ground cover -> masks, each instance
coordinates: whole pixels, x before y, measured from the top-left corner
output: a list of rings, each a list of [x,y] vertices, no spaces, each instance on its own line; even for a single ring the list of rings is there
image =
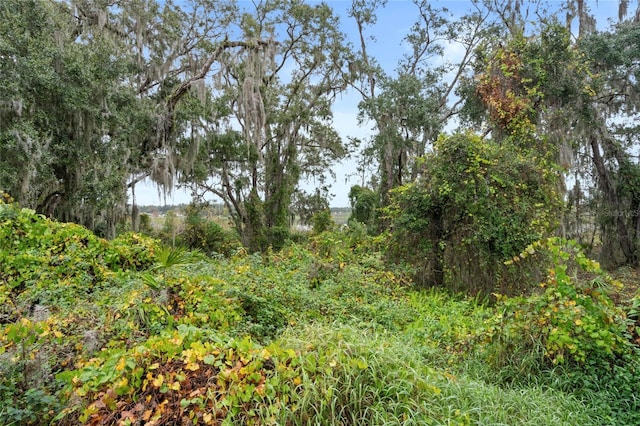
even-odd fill
[[[52,222],[12,204],[0,204],[0,402],[0,424],[255,424],[304,425],[308,424],[559,425],[635,424],[640,410],[635,394],[639,361],[634,343],[638,329],[638,299],[633,292],[615,305],[607,295],[620,293],[615,282],[584,256],[557,241],[531,247],[531,252],[546,250],[556,254],[556,261],[538,293],[522,298],[470,297],[414,287],[407,267],[386,265],[382,252],[384,239],[375,240],[349,231],[324,233],[285,247],[282,251],[252,255],[241,249],[228,256],[211,256],[161,246],[153,239],[129,233],[107,242],[78,226]]]

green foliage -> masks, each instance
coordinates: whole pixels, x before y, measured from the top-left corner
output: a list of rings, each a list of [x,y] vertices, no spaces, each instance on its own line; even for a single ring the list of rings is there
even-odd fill
[[[640,402],[637,397],[637,385],[640,380],[640,363],[638,359],[639,354],[637,350],[633,357],[625,357],[610,365],[606,368],[596,362],[590,363],[582,370],[570,370],[562,371],[563,374],[553,377],[557,388],[565,389],[573,393],[587,404],[601,420],[601,424],[608,424],[618,426],[637,424],[640,420]]]
[[[101,30],[83,22],[79,26],[68,4],[36,0],[7,0],[0,5],[0,56],[13,59],[3,61],[0,71],[4,77],[0,85],[0,114],[3,124],[0,130],[0,187],[10,191],[22,205],[66,221],[72,220],[93,227],[98,225],[100,216],[109,224],[106,235],[113,237],[113,226],[121,213],[115,206],[126,197],[125,183],[130,174],[127,168],[134,150],[127,144],[134,139],[129,111],[135,109],[137,115],[141,106],[132,87],[122,84],[123,76],[130,64],[124,54],[116,48],[116,43]]]
[[[180,268],[194,262],[195,258],[192,253],[181,247],[172,248],[164,245],[157,253],[156,258],[157,262],[148,272],[144,273],[141,277],[144,283],[154,290],[159,290],[164,287],[163,284],[168,280],[167,271],[172,268]],[[161,277],[158,278],[152,273],[161,271]]]
[[[326,188],[317,188],[313,194],[308,194],[303,191],[298,191],[294,194],[295,198],[293,205],[293,209],[298,216],[301,224],[303,225],[307,225],[311,224],[313,215],[319,212],[329,209],[329,203],[327,199],[328,191]]]
[[[329,209],[325,209],[312,215],[311,221],[313,228],[313,234],[319,234],[323,232],[332,230],[336,226],[332,218],[331,213]]]
[[[534,376],[558,389],[571,391],[588,402],[603,424],[625,425],[637,423],[640,405],[635,395],[637,382],[640,378],[638,348],[633,342],[632,325],[623,309],[614,305],[609,295],[620,287],[619,283],[611,279],[598,265],[583,254],[576,243],[552,238],[531,244],[521,255],[512,260],[517,263],[528,257],[546,253],[553,263],[539,293],[526,297],[508,298],[498,295],[497,314],[488,322],[485,337],[488,341],[487,358],[497,373],[499,380],[509,382],[521,382]]]
[[[352,212],[349,219],[349,223],[355,222],[360,223],[365,225],[368,233],[373,234],[377,229],[377,218],[379,203],[379,195],[371,189],[355,185],[350,189],[349,196],[349,200]]]
[[[152,235],[154,232],[153,227],[151,223],[151,218],[149,214],[143,213],[140,216],[140,223],[139,225],[140,233],[147,235]]]
[[[34,388],[28,389],[23,392],[19,392],[17,387],[8,386],[4,383],[0,383],[0,402],[3,406],[0,409],[0,421],[6,425],[37,425],[46,424],[53,419],[53,413],[62,409],[59,399],[55,396],[42,389]]]
[[[288,226],[272,226],[265,229],[265,234],[270,245],[270,249],[279,250],[283,248],[289,239],[290,235],[290,231]]]
[[[21,209],[15,204],[0,204],[0,259],[3,265],[0,275],[5,305],[17,310],[11,315],[16,315],[25,310],[31,303],[71,306],[77,302],[77,297],[86,298],[113,278],[115,271],[133,271],[142,270],[152,265],[157,244],[155,240],[132,233],[122,235],[110,243],[97,237],[85,228],[78,225],[53,222],[29,209]]]
[[[185,243],[188,248],[200,250],[208,254],[217,254],[230,255],[240,244],[234,233],[224,230],[223,227],[213,220],[204,216],[206,213],[206,205],[191,204],[186,210],[186,216],[184,226],[184,230],[181,234],[181,238]]]
[[[110,266],[125,269],[143,270],[148,268],[155,262],[155,254],[158,249],[158,244],[156,240],[131,232],[120,235],[110,243],[111,248],[117,252],[118,256]]]
[[[555,237],[529,245],[521,256],[513,258],[516,262],[539,251],[547,252],[553,264],[545,282],[541,284],[543,291],[525,298],[510,299],[499,296],[500,309],[489,337],[495,331],[498,343],[505,338],[505,347],[498,349],[496,362],[500,365],[502,354],[508,353],[512,357],[514,344],[520,350],[536,350],[535,346],[540,344],[544,358],[554,364],[567,362],[582,366],[589,363],[607,368],[607,364],[628,353],[630,349],[629,342],[626,337],[627,323],[624,312],[615,306],[607,294],[618,284],[601,271],[599,265],[586,257],[575,243],[563,242]]]
[[[166,244],[175,247],[177,238],[182,231],[181,225],[178,221],[177,215],[174,210],[171,210],[166,213],[162,228],[159,234],[159,238]]]
[[[556,190],[557,178],[554,168],[536,153],[523,152],[506,143],[499,145],[484,140],[473,134],[457,134],[439,139],[435,152],[428,160],[430,164],[429,172],[424,179],[401,187],[393,192],[393,202],[385,211],[391,222],[391,238],[389,242],[389,255],[392,260],[404,260],[417,266],[416,280],[424,285],[442,285],[455,291],[491,293],[495,290],[512,293],[527,291],[530,284],[526,280],[518,284],[508,276],[509,271],[502,262],[516,255],[529,244],[548,234],[556,225],[560,203]]]
[[[315,324],[290,333],[265,347],[247,340],[226,339],[212,332],[192,327],[181,327],[173,333],[154,338],[125,352],[104,354],[64,377],[68,384],[66,392],[74,394],[76,403],[58,415],[59,424],[90,423],[106,418],[118,420],[178,422],[181,417],[196,418],[203,424],[330,424],[341,422],[352,424],[473,424],[477,422],[535,424],[550,422],[557,424],[590,424],[586,411],[577,400],[559,395],[550,395],[536,389],[528,391],[507,391],[434,369],[423,362],[419,354],[408,349],[403,343],[389,336],[349,327],[329,328]],[[495,409],[503,405],[510,409]]]
[[[18,234],[0,241],[4,253],[36,253],[65,231],[66,253],[80,260],[66,264],[66,276],[39,288],[38,280],[22,278],[33,273],[33,268],[12,269],[12,278],[22,282],[21,294],[14,292],[3,278],[4,306],[24,308],[5,310],[0,329],[0,421],[4,424],[51,424],[150,423],[178,424],[184,421],[201,424],[506,424],[635,424],[634,396],[638,357],[623,340],[633,334],[633,304],[628,309],[630,321],[619,327],[616,307],[586,286],[575,285],[576,295],[558,283],[571,277],[574,269],[557,267],[556,291],[527,306],[501,301],[494,308],[477,299],[449,295],[442,291],[414,289],[404,268],[386,266],[381,249],[388,237],[369,238],[362,226],[310,236],[309,245],[289,244],[281,250],[249,255],[244,249],[212,259],[182,248],[158,247],[155,241],[129,233],[112,242],[98,239],[83,228],[56,223],[10,204],[0,204],[3,225]],[[608,333],[603,339],[609,353],[589,334],[573,331],[571,342],[584,351],[585,362],[575,361],[582,353],[544,337],[556,355],[564,350],[565,362],[554,365],[567,370],[565,376],[547,374],[542,367],[553,364],[548,355],[505,388],[508,373],[524,366],[514,363],[525,351],[511,352],[514,364],[498,363],[497,353],[518,338],[528,343],[521,314],[506,314],[530,307],[529,322],[542,318],[559,329],[569,330],[570,321],[596,324]],[[100,260],[104,274],[97,275],[90,294],[76,284],[83,276],[83,250]],[[575,251],[574,259],[588,270],[597,270],[596,265]],[[560,266],[566,256],[549,241],[548,250]],[[89,239],[87,244],[73,248],[74,235]],[[595,362],[608,353],[608,369]],[[578,313],[563,303],[575,299]],[[535,257],[523,254],[516,265]],[[38,295],[26,305],[20,298]],[[537,255],[543,245],[531,248]]]
[[[289,364],[297,370],[300,377],[298,391],[285,406],[276,394],[268,401],[280,409],[275,413],[276,424],[313,424],[318,421],[325,423],[418,425],[423,424],[538,424],[542,423],[571,424],[590,423],[584,409],[577,400],[559,395],[550,395],[536,389],[510,391],[477,382],[467,377],[432,368],[420,352],[389,335],[347,327],[333,327],[312,326],[288,332],[278,344],[295,349],[297,357]]]

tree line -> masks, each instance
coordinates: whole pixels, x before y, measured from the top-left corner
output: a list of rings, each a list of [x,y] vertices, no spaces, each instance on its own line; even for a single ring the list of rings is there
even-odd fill
[[[601,261],[610,266],[638,263],[640,238],[640,169],[637,158],[638,62],[640,58],[639,15],[626,0],[619,1],[618,19],[605,30],[583,0],[555,3],[496,0],[469,1],[467,12],[452,11],[431,2],[415,0],[413,23],[403,41],[408,50],[390,72],[372,54],[372,30],[387,4],[381,0],[353,0],[345,14],[328,4],[293,0],[267,0],[249,4],[220,0],[166,1],[144,0],[4,0],[0,5],[0,186],[24,206],[60,220],[76,222],[114,237],[117,223],[127,214],[135,214],[135,185],[148,178],[166,192],[178,185],[190,189],[196,201],[213,194],[222,200],[244,245],[253,250],[281,247],[287,238],[293,209],[307,216],[326,206],[332,165],[356,152],[364,182],[351,188],[352,220],[362,223],[370,233],[390,232],[390,258],[419,262],[426,280],[443,283],[492,271],[486,282],[493,282],[504,262],[535,240],[553,234],[573,238],[588,248],[599,246]],[[360,122],[373,123],[373,135],[366,140],[342,139],[333,124],[333,104],[345,92],[358,95]],[[298,184],[309,177],[320,183],[315,193],[304,193]],[[452,60],[444,57],[446,46],[455,46],[460,55]]]

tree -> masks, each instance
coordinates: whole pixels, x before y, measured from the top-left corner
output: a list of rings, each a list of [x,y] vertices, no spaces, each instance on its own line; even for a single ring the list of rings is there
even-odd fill
[[[298,216],[301,224],[306,225],[310,225],[312,221],[312,217],[317,213],[330,210],[328,198],[328,189],[325,187],[321,188],[316,188],[315,192],[310,194],[303,191],[296,191],[293,195],[292,213]]]
[[[471,133],[460,133],[447,137],[443,136],[436,142],[434,152],[427,155],[428,171],[416,181],[392,190],[392,202],[384,211],[391,221],[388,256],[393,261],[404,261],[416,267],[415,282],[421,285],[446,287],[456,292],[513,294],[528,290],[534,283],[515,277],[503,263],[525,250],[528,245],[549,234],[557,225],[560,198],[557,190],[557,177],[533,151],[525,151],[508,141],[500,144]]]
[[[124,208],[126,193],[122,183],[128,174],[127,164],[127,131],[109,131],[125,128],[126,109],[137,108],[134,94],[119,83],[127,64],[126,59],[114,52],[112,40],[98,26],[90,34],[75,20],[67,4],[40,0],[16,1],[10,0],[0,5],[0,49],[2,81],[0,85],[1,112],[0,147],[2,162],[0,169],[0,185],[12,193],[21,204],[66,221],[75,221],[93,229],[102,221],[107,236],[114,236],[116,220]]]
[[[610,32],[600,33],[596,30],[596,22],[583,1],[567,3],[567,23],[565,29],[552,18],[542,20],[539,32],[527,37],[523,36],[524,24],[510,34],[509,43],[492,50],[479,62],[490,65],[478,70],[473,84],[467,90],[465,111],[467,118],[479,111],[486,111],[493,139],[516,138],[526,146],[551,155],[550,159],[565,170],[565,175],[575,182],[573,191],[567,192],[562,181],[558,189],[569,201],[567,213],[571,217],[559,233],[583,238],[567,225],[589,222],[590,217],[581,218],[578,211],[595,215],[603,244],[601,260],[610,266],[626,263],[635,264],[638,259],[638,207],[636,191],[637,162],[632,159],[631,152],[635,143],[633,122],[637,106],[635,64],[639,57],[636,45],[638,26],[630,22],[618,24]],[[572,42],[569,31],[574,17],[579,19],[578,41]],[[581,189],[595,185],[597,189],[592,195],[582,193]],[[626,13],[627,3],[621,1],[621,17]],[[533,139],[517,136],[521,133],[538,136]],[[481,100],[479,109],[473,98]],[[584,202],[585,197],[594,209]]]
[[[576,128],[582,145],[589,149],[594,169],[593,175],[601,193],[600,207],[596,209],[603,240],[602,259],[609,267],[621,264],[636,264],[639,258],[640,226],[640,200],[637,188],[640,183],[640,167],[633,153],[638,146],[636,121],[640,104],[639,89],[637,81],[637,63],[640,58],[640,50],[637,45],[640,35],[640,28],[636,22],[626,22],[618,25],[610,32],[591,34],[580,40],[579,46],[588,59],[594,79],[592,85],[594,91],[592,102],[588,104]]]
[[[179,167],[187,170],[194,156],[184,155],[198,143],[198,138],[184,138],[185,133],[203,112],[201,83],[220,53],[234,44],[223,39],[227,24],[234,13],[233,3],[203,1],[193,1],[189,11],[169,2],[134,0],[113,4],[92,0],[76,1],[72,4],[43,0],[10,1],[0,6],[1,56],[10,60],[2,61],[3,82],[0,86],[3,124],[0,134],[0,151],[4,153],[0,184],[11,191],[22,204],[30,206],[59,219],[81,223],[93,229],[103,221],[108,236],[114,236],[116,222],[124,215],[128,189],[148,176],[169,191]],[[180,103],[190,97],[191,103]]]
[[[491,28],[488,11],[477,10],[462,17],[454,17],[446,8],[436,9],[427,1],[416,2],[418,18],[405,38],[407,45],[411,48],[397,66],[395,76],[386,75],[368,55],[364,31],[365,25],[375,23],[375,9],[380,4],[355,1],[350,14],[356,21],[360,34],[360,63],[362,82],[356,89],[361,94],[360,115],[362,120],[370,120],[375,123],[376,133],[363,152],[365,158],[376,161],[379,166],[380,181],[378,190],[382,205],[387,205],[389,191],[407,182],[415,181],[423,171],[424,157],[441,132],[457,113],[461,102],[455,99],[455,90],[472,63],[473,54],[485,35]],[[456,63],[442,60],[446,46],[460,47],[463,53]]]
[[[347,154],[342,142],[331,123],[331,105],[336,96],[346,88],[351,78],[348,69],[350,50],[339,28],[339,20],[326,4],[311,5],[295,0],[261,2],[253,13],[245,12],[242,16],[240,27],[245,45],[233,52],[228,52],[221,62],[221,71],[216,89],[228,103],[227,115],[210,124],[211,130],[223,124],[220,132],[209,131],[210,139],[200,154],[208,163],[207,170],[201,169],[193,176],[195,192],[200,195],[210,192],[222,198],[229,209],[245,245],[254,250],[266,249],[270,245],[276,247],[282,244],[288,228],[290,203],[302,175],[322,177],[331,163]],[[240,131],[233,130],[231,122],[238,123]]]
[[[396,259],[408,260],[418,268],[418,276],[426,283],[445,286],[456,291],[518,293],[528,290],[528,282],[515,283],[514,277],[504,262],[523,251],[529,244],[552,233],[558,227],[564,192],[561,164],[563,149],[567,141],[557,133],[570,115],[566,111],[576,112],[574,104],[591,96],[585,81],[588,72],[579,60],[579,55],[569,48],[569,32],[562,27],[551,23],[543,26],[540,36],[527,38],[515,31],[507,42],[495,46],[493,51],[479,52],[473,91],[468,93],[463,111],[468,120],[478,113],[476,126],[488,126],[489,132],[471,132],[442,138],[437,142],[434,154],[426,156],[423,177],[394,191],[393,202],[386,211],[391,220],[390,255]]]
[[[371,189],[357,185],[351,186],[351,188],[348,196],[351,208],[351,215],[349,219],[350,224],[353,221],[358,222],[366,226],[369,233],[373,234],[377,229],[376,225],[379,206],[379,194]]]

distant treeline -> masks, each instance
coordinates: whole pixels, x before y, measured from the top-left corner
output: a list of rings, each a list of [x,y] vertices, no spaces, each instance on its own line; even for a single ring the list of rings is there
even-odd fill
[[[152,214],[153,213],[165,214],[170,211],[184,211],[188,206],[188,204],[182,203],[175,205],[156,205],[138,206],[140,213]],[[349,215],[351,211],[351,207],[331,207],[330,210],[333,215]],[[220,215],[224,214],[226,210],[223,204],[219,203],[215,203],[209,205],[209,210]]]

